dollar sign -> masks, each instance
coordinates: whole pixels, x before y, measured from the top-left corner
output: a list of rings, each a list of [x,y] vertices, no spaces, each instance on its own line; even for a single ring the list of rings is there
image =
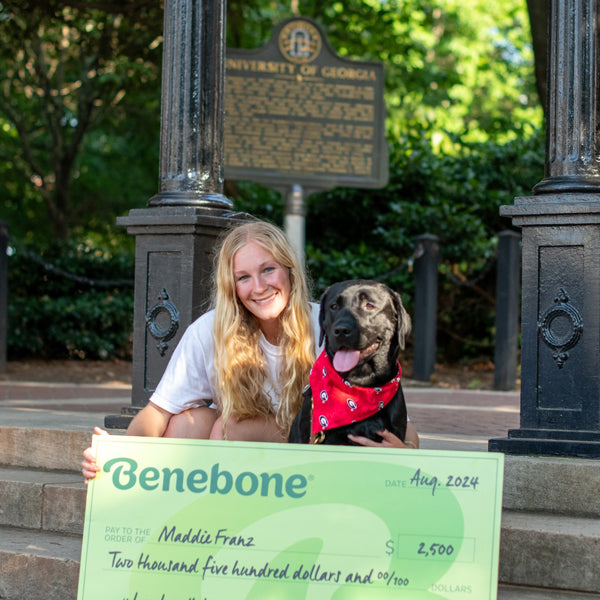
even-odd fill
[[[386,554],[389,556],[393,554],[395,550],[394,545],[394,543],[392,539],[389,539],[386,543]]]

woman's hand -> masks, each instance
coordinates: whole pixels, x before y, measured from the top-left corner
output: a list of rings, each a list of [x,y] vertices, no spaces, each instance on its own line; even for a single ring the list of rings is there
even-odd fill
[[[100,471],[100,467],[96,463],[92,448],[88,447],[83,453],[84,459],[81,464],[82,472],[85,482],[86,486],[89,480],[95,478],[98,471]],[[98,427],[94,427],[94,434],[99,435],[109,435],[107,431]]]
[[[412,439],[414,436],[407,433],[406,440],[402,441],[398,436],[387,430],[383,430],[376,433],[382,437],[382,441],[378,442],[366,437],[349,434],[348,438],[352,441],[362,446],[396,448],[413,449],[418,448],[418,436],[416,436],[416,442]]]

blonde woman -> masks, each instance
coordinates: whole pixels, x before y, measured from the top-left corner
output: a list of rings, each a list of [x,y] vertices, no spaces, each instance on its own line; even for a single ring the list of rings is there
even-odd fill
[[[251,221],[235,227],[224,238],[218,252],[214,276],[213,309],[204,314],[189,326],[173,354],[162,378],[149,402],[133,419],[127,431],[128,435],[144,436],[279,442],[285,442],[293,419],[302,402],[302,390],[308,382],[310,369],[320,349],[315,347],[315,334],[318,330],[318,304],[308,302],[309,294],[302,267],[290,243],[278,227],[263,221]],[[87,481],[99,470],[89,447],[84,453],[82,472]],[[406,447],[401,440],[390,434],[379,445]],[[95,434],[107,433],[96,427]],[[354,440],[371,446],[370,441]]]
[[[163,376],[149,402],[133,419],[127,431],[128,435],[144,436],[286,442],[289,428],[302,400],[302,390],[307,383],[310,368],[316,356],[315,333],[318,327],[318,305],[308,302],[309,293],[302,267],[289,241],[278,227],[263,221],[250,221],[234,227],[223,239],[218,252],[214,274],[213,309],[204,314],[189,326],[173,354]],[[90,449],[86,449],[81,470],[87,479],[98,472]],[[95,433],[106,433],[97,427]]]
[[[280,229],[266,222],[254,221],[235,227],[224,239],[219,251],[214,276],[214,309],[202,316],[188,328],[149,404],[148,417],[140,413],[127,432],[133,435],[165,435],[169,437],[184,437],[260,441],[284,441],[294,416],[315,355],[314,341],[318,307],[308,303],[308,291],[302,268],[288,240]]]

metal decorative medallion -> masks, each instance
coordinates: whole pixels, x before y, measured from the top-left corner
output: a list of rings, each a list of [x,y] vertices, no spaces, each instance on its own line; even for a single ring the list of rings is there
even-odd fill
[[[554,301],[555,305],[547,310],[538,324],[538,329],[545,343],[554,350],[553,358],[560,370],[570,355],[566,352],[577,344],[583,332],[583,320],[578,310],[570,304],[568,295],[564,288],[560,288]]]
[[[280,51],[286,59],[295,64],[305,64],[311,62],[316,59],[320,52],[322,47],[322,41],[320,33],[318,29],[308,21],[301,19],[296,20],[292,20],[283,27],[279,35],[278,43]]]
[[[158,342],[156,346],[162,357],[170,346],[166,343],[175,336],[179,326],[179,313],[177,309],[169,300],[168,291],[164,288],[158,297],[159,301],[146,312],[145,319],[149,332]]]

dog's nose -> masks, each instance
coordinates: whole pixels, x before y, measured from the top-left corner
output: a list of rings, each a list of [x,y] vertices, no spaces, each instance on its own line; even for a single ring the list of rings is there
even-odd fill
[[[355,335],[356,329],[356,325],[354,319],[349,315],[347,311],[343,311],[333,324],[333,331],[334,335],[338,341],[345,340],[343,341],[348,341],[351,336]]]
[[[349,337],[351,333],[351,329],[349,327],[343,326],[338,326],[334,328],[334,333],[337,338],[344,337]]]

